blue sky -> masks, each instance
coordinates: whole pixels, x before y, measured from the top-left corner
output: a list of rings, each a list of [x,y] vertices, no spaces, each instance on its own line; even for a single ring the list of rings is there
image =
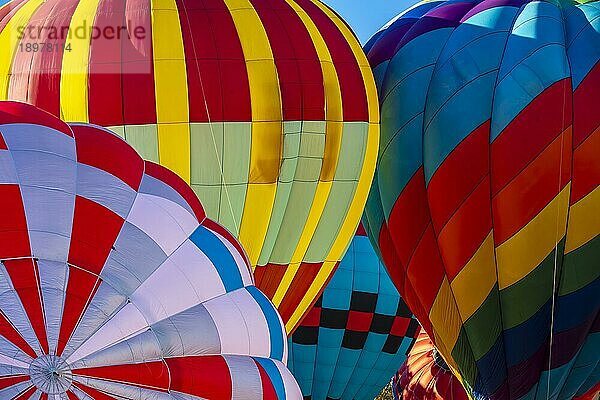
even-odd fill
[[[322,0],[327,4],[337,11],[349,24],[353,29],[363,44],[384,24],[396,15],[416,2],[416,0]],[[6,0],[0,0],[0,6],[8,1]]]
[[[416,3],[416,0],[321,0],[340,14],[349,24],[353,29],[363,44],[382,26],[391,19],[405,9]]]

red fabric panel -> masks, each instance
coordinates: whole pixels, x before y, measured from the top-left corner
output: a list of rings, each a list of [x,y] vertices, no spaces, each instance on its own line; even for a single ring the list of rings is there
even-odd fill
[[[574,204],[593,191],[600,183],[600,162],[598,162],[598,149],[600,149],[600,127],[575,149],[573,156],[573,165],[571,195],[571,204]]]
[[[597,63],[580,84],[573,95],[573,120],[574,124],[573,141],[574,147],[578,147],[585,139],[600,127],[600,114],[594,105],[600,104],[600,92],[598,89],[600,86],[600,62]]]
[[[40,397],[40,400],[48,400],[48,394],[46,393],[42,393]],[[67,395],[69,398],[70,400],[71,398],[71,396],[70,398],[68,393]]]
[[[20,189],[18,185],[4,184],[0,186],[0,210],[2,210],[2,218],[0,218],[0,256],[5,259],[8,258],[25,257],[30,256],[31,252],[25,214]]]
[[[362,223],[363,222],[360,222],[356,232],[355,235],[358,236],[367,236],[366,230],[365,229]]]
[[[21,393],[17,396],[12,399],[13,400],[27,400],[31,398],[33,396],[37,389],[35,386],[31,386],[31,387],[27,389]]]
[[[302,326],[309,327],[316,327],[320,326],[320,322],[321,308],[319,307],[312,307],[305,317],[302,321]]]
[[[65,123],[46,112],[27,104],[14,102],[2,102],[0,105],[0,125],[17,123],[22,124],[30,124],[41,125],[64,133],[69,136],[73,136],[70,127]]]
[[[75,203],[71,242],[68,259],[70,263],[95,274],[99,274],[108,256],[124,222],[121,217],[104,207],[92,201],[76,195]]]
[[[301,263],[299,268],[287,292],[284,297],[282,302],[278,308],[278,310],[285,324],[296,310],[300,302],[307,292],[310,286],[315,279],[323,263]]]
[[[251,0],[260,18],[268,36],[277,69],[281,91],[284,120],[290,121],[305,120],[323,120],[325,116],[325,103],[324,86],[321,68],[317,53],[309,33],[299,16],[287,3],[276,0]]]
[[[369,332],[372,320],[373,320],[373,313],[350,310],[348,314],[348,318],[346,326],[346,329],[359,332]]]
[[[402,317],[396,316],[393,323],[392,327],[390,331],[390,334],[403,337],[405,336],[407,331],[410,324],[411,319]]]
[[[0,133],[0,150],[7,150],[8,148],[3,137],[1,131]]]
[[[450,219],[438,236],[439,247],[444,263],[448,279],[452,281],[468,261],[472,257],[488,235],[492,228],[490,189],[489,177],[486,177],[477,187]]]
[[[29,376],[22,375],[19,375],[15,376],[6,376],[0,377],[0,390],[4,389],[22,382],[24,382],[30,379]]]
[[[177,358],[171,358],[166,360],[171,376],[171,390],[193,395],[209,399],[229,399],[232,395],[232,383],[229,368],[225,360],[222,356],[215,355],[213,356],[181,357]]]
[[[429,225],[417,247],[408,267],[407,276],[414,288],[418,288],[417,295],[423,308],[428,313],[433,304],[445,275],[444,266],[437,245],[432,226]]]
[[[0,10],[0,30],[1,30],[5,27],[7,22],[11,17],[10,17],[3,21],[3,18],[10,14],[13,15],[16,9],[17,10],[22,6],[25,1],[26,0],[15,0],[8,3],[4,8],[3,6]]]
[[[278,400],[276,392],[272,382],[270,378],[264,369],[259,363],[254,360],[254,362],[258,369],[260,375],[262,387],[262,400]]]
[[[289,266],[273,264],[268,264],[264,266],[256,266],[254,273],[255,281],[255,285],[270,299],[272,299],[286,271]]]
[[[91,41],[89,58],[88,101],[89,119],[91,123],[103,126],[110,126],[123,125],[123,108],[121,72],[122,57],[121,52],[121,41],[115,38],[109,39],[103,35],[97,37],[93,37]],[[123,25],[126,2],[118,0],[99,0],[98,9],[103,11],[96,13],[94,26],[100,29],[104,29],[108,27],[117,28]]]
[[[452,215],[479,184],[485,176],[489,174],[489,145],[490,121],[488,120],[474,131],[461,142],[443,162],[432,177],[428,185],[428,200],[431,216],[436,232],[440,232]]]
[[[122,81],[123,121],[126,125],[139,124],[149,124],[157,122],[153,58],[151,13],[148,0],[127,0],[125,8],[124,20],[134,29],[138,28],[144,31],[143,37],[137,40],[133,34],[131,40],[121,40],[122,73],[121,77]],[[100,93],[97,100],[100,105],[105,101],[113,101],[111,93]],[[90,98],[95,94],[90,92]]]
[[[494,235],[496,245],[500,245],[514,235],[535,217],[542,209],[548,205],[571,180],[572,137],[570,128],[558,137],[549,146],[545,148],[539,156],[529,164],[505,187],[495,196],[492,202],[494,219]]]
[[[383,262],[393,282],[400,293],[404,292],[405,274],[407,265],[400,262],[399,258],[386,223],[383,221],[379,234],[378,241],[379,247],[383,260]]]
[[[99,285],[100,281],[97,277],[78,268],[70,267],[64,307],[59,336],[57,350],[57,355],[61,355],[66,345],[78,322],[85,311],[90,300],[93,296]]]
[[[36,354],[29,344],[22,338],[20,334],[13,326],[9,321],[5,315],[0,311],[0,335],[16,346],[20,349],[26,354],[35,359],[37,356]]]
[[[165,363],[161,361],[150,362],[134,364],[118,365],[79,369],[73,370],[73,374],[116,382],[120,382],[137,386],[150,388],[161,391],[167,391],[169,388],[169,372]]]
[[[79,383],[75,384],[74,382],[74,386],[93,398],[95,400],[116,400],[115,398],[105,394],[97,390]]]
[[[407,265],[412,255],[426,228],[430,223],[430,216],[427,204],[427,197],[423,168],[420,168],[409,181],[404,189],[399,196],[390,214],[388,225],[390,236],[394,244],[400,261],[403,265]]]
[[[27,102],[51,113],[56,116],[60,116],[60,86],[63,48],[68,37],[53,34],[57,31],[46,29],[41,32],[35,32],[25,35],[19,45],[47,43],[54,47],[49,51],[17,51],[13,61],[12,76],[10,81],[8,98]],[[68,28],[73,14],[79,2],[75,0],[51,0],[43,3],[32,16],[27,25],[34,28],[43,27],[55,27],[59,33]]]
[[[136,191],[139,188],[144,170],[144,162],[134,149],[122,139],[115,135],[92,126],[86,125],[73,125],[72,128],[75,135],[77,146],[77,156],[78,162],[99,168],[117,177],[127,184]]]
[[[548,145],[559,135],[571,125],[572,103],[570,96],[571,90],[571,81],[569,77],[554,84],[543,92],[524,109],[505,129],[491,145],[491,161],[492,193],[493,197],[505,186]],[[536,127],[535,131],[530,127]]]
[[[314,3],[310,0],[296,0],[296,3],[302,7],[316,24],[324,39],[330,52],[339,78],[343,105],[343,113],[345,121],[368,121],[369,113],[365,85],[355,56],[348,42],[334,22]]]
[[[12,285],[16,291],[24,308],[33,329],[45,354],[48,354],[48,345],[43,307],[39,282],[39,272],[36,263],[31,259],[20,259],[16,260],[5,260],[3,263],[10,277]]]
[[[79,399],[73,392],[69,390],[69,391],[66,392],[67,396],[69,400],[79,400]]]
[[[199,222],[203,222],[206,216],[201,203],[195,193],[187,183],[176,174],[163,166],[147,161],[145,163],[145,173],[167,184],[179,193],[189,205]]]

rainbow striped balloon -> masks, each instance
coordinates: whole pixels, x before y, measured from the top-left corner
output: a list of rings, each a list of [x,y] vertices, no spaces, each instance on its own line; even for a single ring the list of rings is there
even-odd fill
[[[291,332],[318,295],[349,244],[360,219],[374,170],[379,133],[379,116],[375,85],[367,59],[347,24],[317,0],[15,0],[0,10],[0,98],[28,102],[72,122],[88,122],[110,128],[131,143],[146,159],[158,162],[180,175],[196,191],[209,216],[228,228],[242,243],[255,270],[257,285],[274,301]]]
[[[600,365],[600,111],[600,2],[509,0],[453,0],[422,2],[387,24],[366,46],[380,94],[382,133],[376,181],[367,204],[367,231],[378,247],[398,289],[449,365],[474,396],[495,399],[570,399],[594,386]]]

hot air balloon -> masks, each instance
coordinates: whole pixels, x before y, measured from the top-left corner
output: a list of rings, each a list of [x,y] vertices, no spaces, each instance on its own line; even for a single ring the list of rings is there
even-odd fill
[[[394,400],[470,400],[459,380],[454,376],[443,359],[439,354],[425,331],[421,330],[406,360],[392,379],[392,388]]]
[[[87,122],[107,127],[125,138],[144,158],[168,167],[190,184],[202,202],[208,216],[228,228],[242,243],[255,270],[256,283],[278,308],[290,333],[315,300],[346,250],[361,217],[375,168],[379,129],[379,112],[372,72],[359,43],[345,23],[318,0],[17,0],[0,11],[0,98],[31,103],[69,122]]]
[[[374,250],[361,225],[358,231],[334,275],[315,305],[296,331],[288,340],[290,353],[288,366],[298,381],[305,399],[320,400],[372,400],[384,387],[403,362],[419,330],[419,325],[396,290]]]
[[[378,247],[394,282],[451,369],[457,374],[473,396],[494,399],[571,399],[600,363],[600,188],[600,129],[600,62],[600,2],[508,0],[422,2],[391,21],[365,46],[379,89],[382,130],[376,177],[366,208],[367,231]]]
[[[205,216],[202,206],[188,185],[168,169],[143,160],[126,142],[104,129],[89,125],[67,125],[46,112],[25,104],[0,101],[0,198],[3,215],[0,224],[0,399],[96,399],[250,399],[301,399],[299,388],[285,365],[287,348],[284,326],[273,305],[253,284],[250,266],[240,245],[227,230]]]
[[[600,399],[600,382],[598,382],[591,390],[581,396],[578,396],[573,399],[575,400],[596,400]]]

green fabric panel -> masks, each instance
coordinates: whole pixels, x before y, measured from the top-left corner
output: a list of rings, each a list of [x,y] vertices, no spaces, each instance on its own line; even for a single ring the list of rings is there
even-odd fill
[[[270,262],[275,262],[272,258],[272,254],[277,238],[281,233],[282,224],[287,207],[289,203],[290,194],[294,183],[290,182],[288,183],[278,183],[274,203],[269,222],[269,226],[265,238],[258,261],[258,265],[265,265]],[[293,237],[287,237],[288,242],[293,242],[295,238]],[[279,261],[278,264],[287,264],[287,262]],[[297,231],[299,227],[293,227]],[[297,239],[295,241],[297,244]]]
[[[473,355],[476,360],[480,359],[489,352],[499,336],[502,332],[502,328],[500,318],[500,305],[498,289],[497,283],[492,289],[485,300],[473,315],[465,321],[463,327],[470,341]]]
[[[456,362],[460,372],[463,377],[466,380],[470,382],[475,382],[478,372],[478,371],[467,335],[463,327],[460,332],[456,343],[452,351],[452,357]]]
[[[283,221],[278,233],[271,257],[271,262],[282,264],[288,264],[297,246],[308,217],[312,204],[317,186],[317,182],[293,182],[290,198],[285,213]]]
[[[298,159],[298,163],[294,180],[296,181],[309,182],[318,182],[320,176],[322,165],[322,158],[312,158],[302,157]]]
[[[126,141],[132,145],[144,159],[157,163],[159,162],[158,147],[158,134],[157,125],[154,124],[150,125],[130,125],[125,127],[124,133]]]
[[[212,219],[218,220],[219,212],[220,195],[221,189],[219,186],[208,186],[196,185],[192,184],[191,186],[194,191],[200,200],[207,216]]]
[[[324,134],[326,131],[326,122],[324,121],[303,121],[302,124],[302,128],[303,132],[311,133]]]
[[[125,127],[123,126],[112,126],[114,127],[110,127],[106,128],[108,129],[117,135],[124,139],[125,139]]]
[[[220,206],[218,221],[220,223],[228,229],[234,236],[238,237],[244,207],[247,188],[247,184],[241,184],[237,185],[225,185],[221,187]]]
[[[562,296],[572,293],[586,286],[600,277],[600,269],[598,266],[600,262],[600,234],[593,239],[581,247],[565,255],[563,271],[561,279],[559,294]]]
[[[239,122],[235,123],[225,123],[224,128],[224,145],[223,172],[224,174],[223,179],[226,184],[247,184],[248,180],[251,151],[251,144],[252,126],[250,122]]]
[[[325,145],[325,135],[323,134],[306,133],[301,136],[300,150],[299,154],[301,157],[305,157],[322,159],[323,157]]]
[[[311,135],[299,130],[305,125],[297,122],[284,123],[283,154],[285,158],[282,163],[273,209],[266,236],[259,259],[258,264],[263,265],[269,262],[287,265],[297,245],[306,221],[310,207],[313,201],[315,184],[312,189],[302,194],[298,188],[301,184],[299,174],[302,170],[302,159],[297,158],[301,147],[301,143],[305,141],[305,137]],[[320,166],[318,171],[314,172],[317,180],[320,172]],[[299,212],[304,218],[294,218]],[[304,187],[305,190],[310,188]]]
[[[525,277],[518,282],[500,291],[500,296],[502,311],[503,329],[507,330],[517,326],[529,319],[551,298],[553,290],[553,277],[555,261],[555,252],[551,251],[539,266],[538,266]],[[562,260],[562,255],[564,251],[564,238],[558,245],[558,264],[557,277],[559,277]]]
[[[368,134],[369,124],[360,122],[344,123],[343,134],[338,163],[334,180],[349,180],[358,181],[362,170]]]
[[[205,185],[220,186],[222,183],[223,145],[223,123],[194,123],[190,125],[190,151],[191,183],[197,185]]]
[[[308,249],[305,259],[306,262],[319,262],[325,259],[337,237],[343,223],[346,218],[348,211],[356,190],[356,182],[352,181],[334,181],[324,210]]]

